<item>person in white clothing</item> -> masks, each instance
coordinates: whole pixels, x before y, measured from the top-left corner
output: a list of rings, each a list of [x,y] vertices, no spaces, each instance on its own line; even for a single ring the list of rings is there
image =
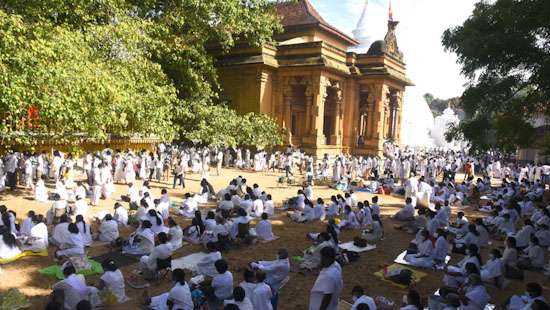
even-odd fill
[[[22,253],[17,245],[16,241],[15,236],[8,231],[5,227],[0,227],[0,259],[10,259],[15,257]]]
[[[206,248],[210,252],[197,263],[197,267],[198,273],[208,277],[212,278],[217,275],[218,271],[217,273],[215,266],[215,262],[222,258],[221,252],[218,251],[215,243],[210,242],[206,244]]]
[[[290,263],[288,257],[288,251],[285,249],[278,249],[277,259],[273,261],[263,261],[253,262],[249,265],[254,269],[260,270],[266,273],[267,277],[265,281],[271,288],[274,293],[274,297],[276,295],[283,282],[288,277],[290,269]]]
[[[326,247],[321,250],[321,263],[322,269],[317,278],[310,292],[309,305],[309,310],[316,310],[320,309],[331,310],[337,310],[340,296],[343,285],[342,274],[342,269],[338,262],[336,262],[336,251],[331,247]]]
[[[118,223],[114,220],[110,214],[106,214],[104,218],[99,227],[99,233],[98,238],[100,241],[107,242],[114,242],[119,236]]]
[[[70,223],[68,226],[68,235],[64,239],[63,243],[60,244],[59,249],[55,254],[56,258],[64,257],[83,256],[85,255],[84,246],[84,241],[82,237],[79,232],[78,226],[74,223]]]
[[[270,217],[274,215],[275,211],[275,207],[274,203],[270,194],[269,193],[266,197],[266,201],[264,203],[264,212],[268,214]]]
[[[198,204],[196,200],[192,197],[190,193],[185,193],[185,198],[180,208],[179,213],[181,215],[187,218],[193,218],[195,215],[195,211],[199,210],[198,209]]]
[[[267,213],[263,213],[261,216],[261,221],[259,221],[256,225],[255,229],[257,237],[260,240],[270,241],[274,239],[274,236],[272,232],[272,225],[270,221],[269,222]]]
[[[172,271],[172,279],[175,283],[173,288],[169,292],[150,298],[146,298],[146,303],[150,309],[161,310],[177,309],[180,310],[193,310],[194,306],[191,291],[189,286],[185,280],[185,274],[184,270],[179,268]]]
[[[423,308],[421,303],[421,299],[420,295],[416,290],[412,289],[408,290],[408,294],[404,296],[403,303],[403,307],[400,308],[400,310],[422,310]]]
[[[75,198],[74,209],[74,213],[75,215],[79,215],[86,216],[88,211],[89,207],[86,201],[81,196],[77,195]]]
[[[238,286],[233,289],[233,298],[228,300],[224,300],[224,309],[229,309],[233,305],[237,307],[236,309],[241,310],[252,310],[254,309],[252,303],[248,297],[247,298],[245,290],[242,287]]]
[[[358,310],[358,306],[361,304],[365,304],[367,305],[369,310],[376,310],[377,308],[375,302],[373,298],[366,295],[363,288],[360,286],[355,286],[352,290],[352,294],[353,304],[351,308],[351,310]]]
[[[158,244],[152,251],[149,255],[145,255],[140,258],[140,268],[145,279],[152,279],[156,278],[157,272],[157,260],[161,259],[161,260],[170,258],[173,254],[173,250],[172,246],[168,241],[168,234],[162,232],[157,235]]]
[[[20,248],[24,251],[28,251],[37,252],[46,251],[48,247],[48,229],[41,214],[32,216],[32,227],[30,230],[30,234],[25,236],[24,240]]]
[[[252,303],[255,310],[272,310],[273,308],[271,301],[272,295],[273,297],[272,291],[269,285],[264,282],[266,279],[266,273],[262,271],[256,271],[256,282],[257,280],[256,286],[253,291],[251,298]]]
[[[224,300],[232,298],[233,288],[233,277],[232,273],[228,271],[228,266],[226,260],[220,259],[214,263],[217,273],[212,279],[211,284],[210,284],[213,290],[213,294],[208,301],[209,309],[218,309],[222,305]]]
[[[114,214],[111,218],[116,221],[118,225],[125,226],[127,226],[128,222],[128,211],[121,204],[117,202],[114,206]]]
[[[120,304],[126,302],[128,298],[125,293],[125,286],[124,277],[122,273],[113,260],[107,260],[101,263],[105,273],[100,277],[100,281],[98,287],[97,287],[100,291],[112,294],[116,297],[116,302]]]
[[[412,199],[409,197],[407,197],[405,203],[405,207],[400,210],[395,214],[393,215],[393,219],[400,221],[410,221],[414,220],[415,210],[413,205],[412,204]]]
[[[183,243],[183,231],[181,227],[177,224],[173,218],[169,217],[168,220],[168,224],[169,228],[168,232],[169,242],[171,245],[174,251],[182,247]]]
[[[83,245],[87,247],[89,247],[92,243],[91,225],[87,224],[86,223],[82,215],[78,215],[76,216],[76,220],[75,222],[79,231],[79,235],[80,234],[83,241]]]
[[[54,293],[54,298],[59,298],[65,310],[76,309],[78,304],[83,300],[92,300],[97,297],[98,290],[95,287],[87,286],[83,275],[76,274],[76,269],[70,265],[63,269],[63,272],[65,279],[53,285],[52,289]]]

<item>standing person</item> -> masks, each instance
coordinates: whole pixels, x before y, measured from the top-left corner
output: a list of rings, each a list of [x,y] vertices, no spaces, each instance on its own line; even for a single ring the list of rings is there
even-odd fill
[[[5,170],[7,178],[7,187],[9,187],[13,192],[16,188],[17,184],[17,172],[16,174],[17,166],[17,158],[16,154],[13,153],[13,151],[9,151],[5,161]]]
[[[288,154],[285,159],[284,163],[285,173],[285,174],[288,179],[289,174],[293,176],[294,176],[292,172],[292,167],[293,163],[291,154]]]
[[[222,150],[220,149],[217,154],[216,157],[216,168],[217,174],[219,177],[221,170],[224,157]]]
[[[185,184],[184,180],[185,176],[185,166],[183,160],[180,160],[177,164],[174,171],[173,190],[176,186],[176,181],[180,180],[179,181],[179,185],[181,185],[183,189],[184,187],[185,189]]]
[[[335,259],[337,255],[333,247],[324,247],[321,251],[321,265],[322,269],[319,274],[310,293],[309,310],[336,310],[338,307],[339,299],[343,285],[342,274],[342,270],[340,265]]]

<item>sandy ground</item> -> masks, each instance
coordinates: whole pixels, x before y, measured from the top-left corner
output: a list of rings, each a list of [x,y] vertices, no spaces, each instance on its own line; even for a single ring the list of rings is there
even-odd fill
[[[381,209],[386,233],[384,241],[375,250],[361,254],[359,260],[345,266],[343,270],[344,286],[342,297],[350,301],[352,286],[363,285],[370,296],[385,296],[395,301],[399,306],[405,291],[378,279],[373,274],[395,258],[407,245],[414,236],[392,228],[397,223],[387,217],[403,205],[403,197],[381,196]],[[242,271],[248,262],[256,260],[273,260],[278,248],[284,247],[288,249],[291,255],[301,255],[303,250],[312,244],[306,238],[307,233],[324,229],[324,223],[299,224],[291,222],[283,212],[278,212],[273,221],[274,234],[282,238],[270,243],[243,247],[223,254],[233,272],[236,286],[242,279]],[[49,257],[28,257],[7,265],[2,266],[3,272],[0,276],[0,291],[15,287],[29,297],[33,305],[33,309],[42,309],[47,301],[53,284],[56,280],[38,273],[38,269],[54,264],[51,251]],[[279,209],[283,201],[294,195],[299,188],[295,186],[279,186],[276,181],[279,174],[273,173],[253,173],[224,168],[221,176],[211,176],[210,180],[216,191],[227,185],[231,178],[241,175],[247,179],[249,184],[258,183],[262,189],[271,194]],[[310,290],[316,277],[314,274],[304,275],[292,272],[289,282],[280,294],[280,309],[307,309]],[[14,194],[5,192],[0,195],[0,203],[17,212],[17,216],[20,220],[29,209],[44,214],[50,205],[33,201],[31,192],[21,189]],[[171,189],[171,183],[153,183],[153,192],[155,197],[159,197],[161,188],[168,187],[170,195],[174,201],[181,201],[185,191],[197,192],[199,188],[199,175],[188,175],[185,189]],[[429,275],[415,286],[425,298],[441,286],[443,273],[439,271],[424,270]],[[524,292],[524,283],[520,281],[513,281],[504,289],[488,288],[493,303],[500,304],[511,294]],[[126,287],[127,294],[132,300],[111,309],[138,309],[145,291]],[[89,213],[93,214],[101,210],[111,210],[114,203],[128,188],[124,185],[116,185],[117,192],[110,199],[101,201],[100,206],[92,208]],[[546,295],[550,297],[550,286],[541,273],[527,272],[525,282],[536,281],[545,285]],[[162,293],[171,287],[170,281],[166,279],[152,284],[149,290],[152,295]],[[324,186],[314,186],[314,196],[328,200],[337,191]],[[173,258],[184,256],[201,250],[200,246],[188,245],[177,251]],[[359,232],[354,231],[344,231],[341,237],[343,242],[352,240]],[[88,256],[95,256],[108,252],[108,248],[92,247]],[[360,200],[370,199],[373,195],[362,193],[357,193]],[[190,221],[178,217],[177,220],[182,227],[189,225]],[[136,265],[121,268],[126,276]],[[87,277],[89,284],[97,283],[98,276]],[[462,259],[461,255],[454,254],[451,263]],[[488,258],[488,250],[483,250],[483,257]],[[493,242],[493,246],[501,246],[502,242]],[[471,212],[466,212],[470,218],[476,216]]]

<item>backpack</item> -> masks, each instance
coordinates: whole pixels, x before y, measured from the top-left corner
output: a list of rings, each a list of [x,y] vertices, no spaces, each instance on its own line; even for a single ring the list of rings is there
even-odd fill
[[[367,246],[367,242],[366,240],[359,237],[355,237],[353,243],[354,246],[361,248],[363,248]]]
[[[395,283],[408,286],[413,282],[414,274],[411,270],[407,269],[401,269],[398,274],[388,276],[387,279]]]

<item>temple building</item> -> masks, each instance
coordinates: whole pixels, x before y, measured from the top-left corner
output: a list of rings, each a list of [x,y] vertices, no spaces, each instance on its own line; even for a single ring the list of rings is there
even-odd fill
[[[390,141],[399,145],[403,102],[405,87],[413,85],[407,77],[403,57],[398,47],[396,36],[397,21],[393,20],[390,9],[385,39],[371,42],[366,25],[366,14],[368,7],[366,3],[353,38],[332,26],[323,19],[308,0],[301,0],[277,5],[277,12],[280,16],[284,31],[274,36],[274,44],[266,44],[261,47],[237,46],[231,53],[217,56],[217,66],[222,90],[221,97],[240,113],[255,112],[267,114],[278,122],[285,131],[285,139],[287,143],[319,156],[327,153],[382,154],[384,142]]]

